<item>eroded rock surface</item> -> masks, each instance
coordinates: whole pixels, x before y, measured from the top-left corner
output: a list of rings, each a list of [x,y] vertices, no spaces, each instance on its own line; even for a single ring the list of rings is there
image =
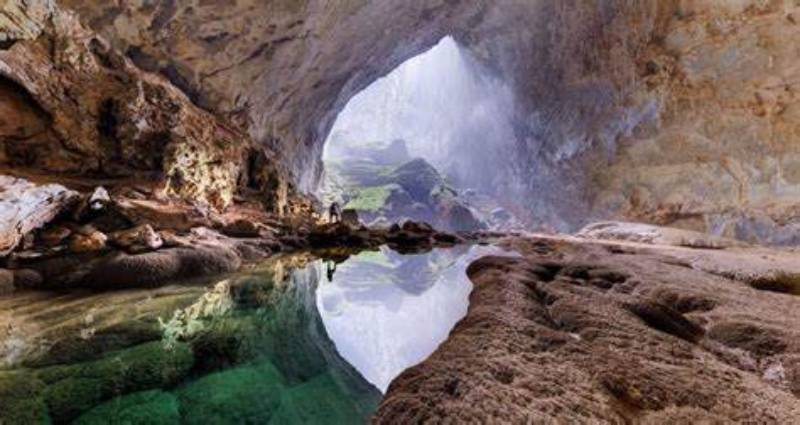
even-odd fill
[[[163,78],[144,73],[92,31],[82,26],[74,14],[60,10],[49,0],[13,1],[3,2],[0,40],[5,39],[6,46],[0,49],[0,112],[0,165],[31,168],[41,172],[153,180],[160,183],[163,193],[221,208],[228,206],[241,183],[250,180],[246,165],[250,156],[271,155],[263,149],[254,147],[248,134],[223,116],[216,116],[198,108],[181,92]],[[253,185],[278,202],[277,189],[289,183],[279,174],[275,163],[266,163],[255,173],[268,175],[274,187]]]
[[[608,241],[599,243],[552,237],[509,240],[506,245],[523,255],[519,258],[487,257],[472,264],[467,272],[475,284],[468,314],[456,327],[449,338],[427,361],[404,372],[392,384],[375,418],[374,423],[410,423],[448,421],[471,423],[523,423],[534,422],[615,423],[729,422],[790,423],[800,421],[800,347],[798,340],[800,297],[755,289],[746,282],[723,276],[729,258],[717,256],[723,251],[653,246]],[[757,268],[781,268],[786,273],[800,273],[795,254],[774,251],[754,253],[743,247],[726,254]],[[716,264],[718,272],[708,272],[709,264]]]
[[[529,223],[546,225],[562,231],[574,231],[589,220],[613,218],[675,226],[753,241],[787,244],[798,242],[796,166],[798,147],[795,82],[798,78],[793,41],[798,35],[798,6],[790,2],[694,0],[643,1],[601,0],[570,2],[547,0],[396,2],[364,1],[240,1],[222,8],[219,3],[176,0],[155,5],[132,3],[118,4],[95,0],[64,0],[62,4],[73,9],[143,68],[162,73],[203,107],[248,118],[248,127],[257,140],[276,148],[302,188],[311,188],[319,174],[321,146],[336,114],[355,93],[411,56],[431,47],[446,34],[452,35],[483,70],[508,82],[516,97],[515,129],[519,150],[503,174],[512,184],[508,199],[536,199],[526,204]]]
[[[37,185],[26,180],[0,175],[0,257],[7,255],[16,248],[23,238],[32,231],[42,227],[48,223],[60,213],[68,209],[79,194],[60,185],[53,184],[45,185]]]

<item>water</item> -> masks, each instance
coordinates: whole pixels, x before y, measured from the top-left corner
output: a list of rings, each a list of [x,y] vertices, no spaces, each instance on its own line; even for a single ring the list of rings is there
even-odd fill
[[[401,255],[388,249],[362,253],[334,266],[307,253],[273,258],[249,271],[213,281],[169,286],[160,289],[96,293],[82,292],[56,293],[26,292],[0,298],[0,424],[61,423],[100,424],[114,423],[261,424],[354,424],[367,422],[393,377],[427,357],[445,339],[453,326],[466,312],[471,285],[464,272],[469,262],[482,255],[499,252],[496,248],[462,246],[415,255]]]

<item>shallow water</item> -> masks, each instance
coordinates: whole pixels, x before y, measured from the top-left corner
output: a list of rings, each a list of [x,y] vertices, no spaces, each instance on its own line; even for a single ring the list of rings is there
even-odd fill
[[[366,422],[393,378],[432,353],[467,310],[471,284],[464,273],[468,263],[479,256],[499,252],[494,247],[464,246],[404,256],[388,249],[356,255],[339,264],[320,260],[307,253],[269,259],[254,269],[209,282],[174,285],[154,290],[139,290],[104,293],[75,292],[59,293],[26,292],[0,298],[0,423],[109,423],[296,424],[349,424]]]

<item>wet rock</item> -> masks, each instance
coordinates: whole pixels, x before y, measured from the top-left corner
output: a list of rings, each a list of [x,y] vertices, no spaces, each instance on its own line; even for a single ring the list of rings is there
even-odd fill
[[[162,247],[164,243],[159,233],[154,230],[148,223],[134,228],[113,233],[110,236],[111,243],[118,247],[123,249],[128,252],[133,254],[156,250]]]
[[[113,253],[92,264],[90,270],[73,283],[100,289],[112,289],[154,287],[171,281],[218,274],[236,271],[241,265],[241,259],[236,250],[231,247],[214,244],[200,244],[189,247],[168,248],[157,251],[132,255],[124,253]]]
[[[77,232],[70,237],[69,247],[70,251],[77,254],[101,251],[105,249],[108,238],[105,234],[99,231],[91,229],[84,229],[84,230]]]
[[[260,236],[264,226],[252,220],[244,219],[238,219],[226,225],[222,229],[222,233],[228,236],[242,238],[255,238]]]

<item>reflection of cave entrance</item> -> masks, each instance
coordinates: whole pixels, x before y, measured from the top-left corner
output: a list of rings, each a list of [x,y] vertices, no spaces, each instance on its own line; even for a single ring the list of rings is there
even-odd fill
[[[430,50],[405,62],[385,77],[375,82],[353,98],[339,115],[326,141],[323,157],[326,171],[320,195],[326,203],[338,202],[346,208],[356,209],[364,222],[388,223],[411,219],[425,221],[445,229],[470,230],[483,227],[502,228],[517,227],[518,223],[508,211],[514,209],[503,194],[511,192],[510,182],[514,181],[509,161],[514,143],[510,120],[512,109],[512,95],[503,83],[488,76],[452,38],[446,37]]]

